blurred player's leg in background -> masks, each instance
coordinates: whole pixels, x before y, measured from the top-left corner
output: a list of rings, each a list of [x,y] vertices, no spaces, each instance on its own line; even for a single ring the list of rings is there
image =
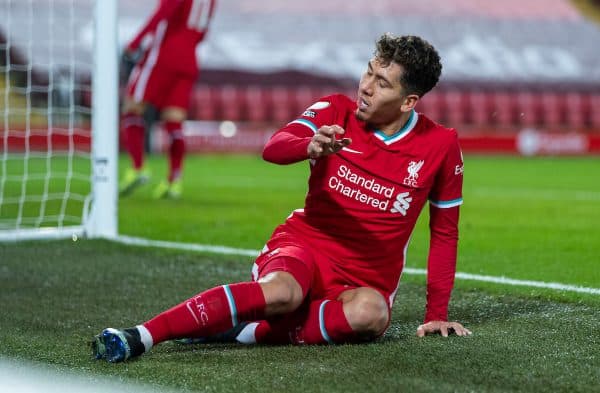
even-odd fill
[[[157,198],[172,198],[176,199],[180,197],[182,192],[182,178],[181,180],[183,162],[185,151],[185,143],[182,125],[187,116],[187,111],[179,107],[167,107],[162,111],[161,115],[163,122],[163,126],[169,137],[169,143],[168,154],[169,164],[167,180],[160,183],[154,191],[153,197]]]
[[[131,193],[138,187],[149,181],[149,173],[144,167],[144,152],[145,124],[142,115],[144,111],[144,103],[134,102],[130,97],[125,97],[123,105],[123,112],[121,116],[121,132],[123,133],[127,150],[131,159],[132,167],[127,170],[119,185],[119,192],[121,196],[125,196]]]
[[[144,149],[145,153],[152,153],[152,132],[154,125],[160,122],[161,114],[159,109],[154,105],[150,103],[145,103],[145,106],[143,114],[143,118],[145,129],[145,138]]]
[[[164,129],[168,134],[169,140],[169,144],[167,152],[169,165],[167,179],[159,184],[154,190],[153,195],[156,198],[167,198],[176,199],[180,198],[183,190],[182,183],[183,163],[185,155],[185,142],[183,130],[183,123],[187,118],[188,114],[187,110],[190,104],[190,99],[197,75],[182,73],[168,73],[171,77],[161,90],[162,97],[160,97],[162,110],[160,114]],[[159,100],[158,96],[155,101]]]

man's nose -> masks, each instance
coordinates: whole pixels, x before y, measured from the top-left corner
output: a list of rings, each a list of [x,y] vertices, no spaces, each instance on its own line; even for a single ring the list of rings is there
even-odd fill
[[[372,81],[368,80],[370,79],[366,79],[362,81],[361,82],[359,86],[359,87],[362,93],[370,96],[372,93]]]

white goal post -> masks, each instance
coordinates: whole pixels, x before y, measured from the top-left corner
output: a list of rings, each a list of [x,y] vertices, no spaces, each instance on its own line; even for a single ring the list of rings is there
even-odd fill
[[[89,237],[113,238],[117,236],[118,104],[118,53],[117,0],[0,0],[0,241]]]

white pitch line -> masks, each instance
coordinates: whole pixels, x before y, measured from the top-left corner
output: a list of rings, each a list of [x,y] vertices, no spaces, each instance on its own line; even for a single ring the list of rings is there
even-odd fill
[[[524,199],[559,201],[566,200],[589,201],[600,201],[600,192],[595,191],[583,190],[535,189],[509,189],[487,188],[476,188],[464,193],[482,197],[516,197]]]
[[[243,249],[224,246],[219,246],[185,243],[154,240],[121,235],[112,240],[124,244],[138,246],[153,247],[219,254],[226,255],[235,255],[255,257],[261,252],[259,250]],[[505,277],[491,276],[457,272],[455,278],[466,280],[495,283],[504,285],[532,287],[557,290],[562,291],[583,293],[596,295],[600,295],[600,288],[595,288],[572,285],[553,282],[548,282],[514,279]],[[418,275],[426,275],[426,269],[411,268],[407,267],[403,269],[403,274]]]
[[[494,283],[515,286],[520,286],[533,287],[557,290],[600,295],[600,288],[594,288],[571,285],[552,282],[545,282],[526,280],[513,279],[505,277],[491,276],[457,272],[455,277],[459,279]],[[403,273],[419,275],[426,275],[426,270],[413,268],[405,268]]]
[[[257,250],[235,248],[224,246],[217,246],[177,242],[163,241],[140,238],[122,235],[118,235],[114,240],[120,243],[138,246],[153,247],[201,252],[206,252],[227,255],[238,255],[256,257],[261,252]]]

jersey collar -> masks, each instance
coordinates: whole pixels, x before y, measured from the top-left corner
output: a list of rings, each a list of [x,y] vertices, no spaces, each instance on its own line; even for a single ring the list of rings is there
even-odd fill
[[[390,136],[386,135],[383,131],[379,130],[375,130],[374,135],[384,143],[389,146],[389,145],[402,139],[411,132],[414,128],[418,121],[419,116],[417,112],[413,109],[408,120],[404,126],[397,132]]]

